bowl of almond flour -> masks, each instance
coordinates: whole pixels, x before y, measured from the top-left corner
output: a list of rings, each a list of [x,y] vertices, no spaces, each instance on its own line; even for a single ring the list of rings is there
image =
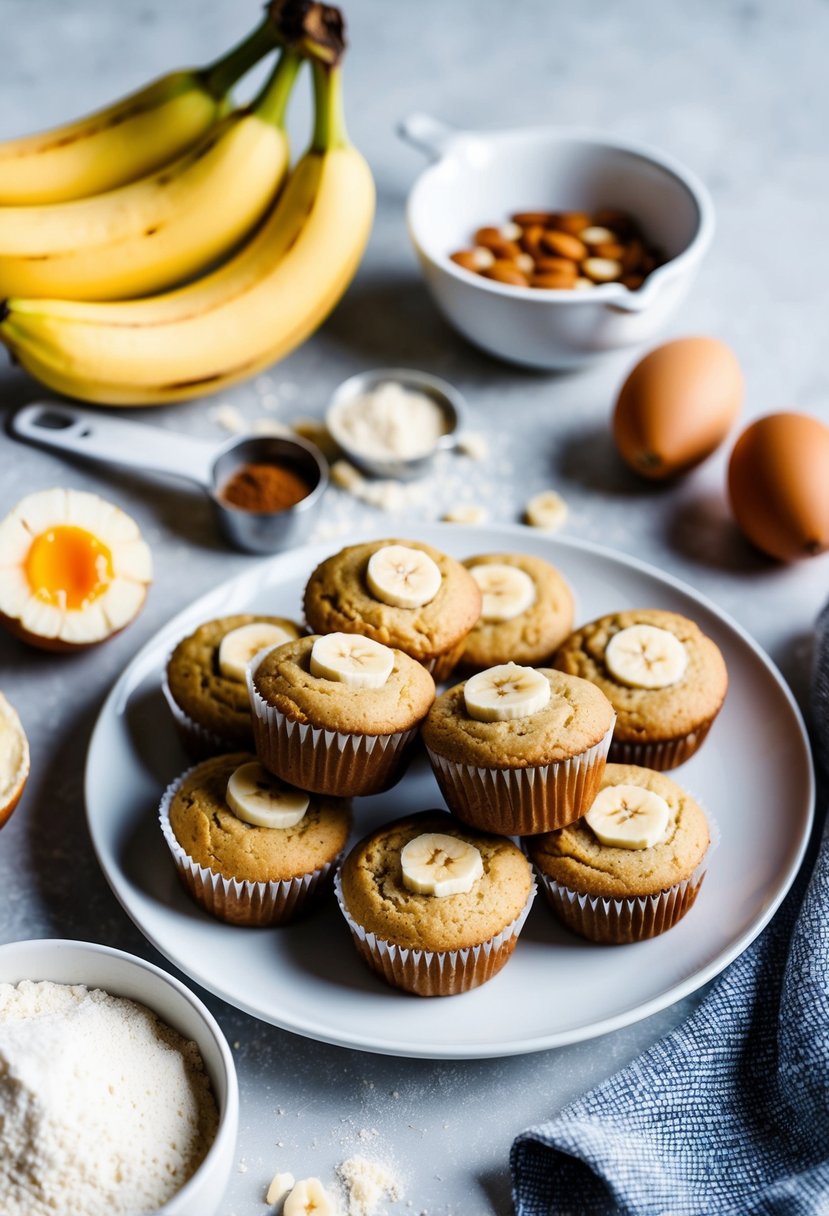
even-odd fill
[[[206,1007],[179,981],[137,957],[96,944],[61,940],[36,940],[0,946],[0,1126],[4,1145],[0,1158],[0,1211],[5,1216],[53,1216],[56,1211],[86,1216],[214,1216],[219,1212],[232,1166],[238,1126],[238,1088],[232,1056],[224,1036]]]

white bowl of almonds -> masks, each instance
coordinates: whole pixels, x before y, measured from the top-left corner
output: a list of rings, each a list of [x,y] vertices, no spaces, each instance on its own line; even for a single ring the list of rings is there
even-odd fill
[[[461,132],[424,115],[414,115],[401,124],[401,136],[430,155],[434,163],[419,176],[408,199],[408,227],[430,291],[443,314],[468,339],[493,355],[531,367],[560,370],[582,366],[609,352],[650,340],[659,332],[689,290],[714,231],[713,205],[706,189],[693,173],[663,153],[634,143],[546,127],[493,132]]]

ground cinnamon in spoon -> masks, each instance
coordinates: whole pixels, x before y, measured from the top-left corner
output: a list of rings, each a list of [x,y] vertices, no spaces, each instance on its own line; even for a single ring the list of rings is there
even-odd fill
[[[273,513],[288,509],[309,495],[313,487],[301,474],[287,464],[276,462],[252,462],[241,465],[231,476],[221,489],[219,497],[225,503],[244,510],[259,513]]]

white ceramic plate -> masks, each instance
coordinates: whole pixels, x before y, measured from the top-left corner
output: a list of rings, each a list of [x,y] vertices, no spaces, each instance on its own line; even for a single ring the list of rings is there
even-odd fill
[[[577,623],[626,607],[661,607],[691,616],[720,645],[729,668],[730,686],[726,704],[702,750],[674,775],[715,816],[722,834],[699,899],[685,920],[663,937],[626,947],[601,947],[583,941],[558,926],[539,895],[509,965],[493,980],[473,992],[447,999],[423,1000],[394,991],[372,975],[358,959],[333,897],[304,922],[279,930],[248,930],[226,926],[200,911],[182,891],[157,825],[156,806],[166,783],[186,767],[159,686],[163,666],[175,641],[206,619],[248,609],[299,617],[303,585],[315,564],[340,544],[318,545],[282,555],[215,589],[168,623],[140,652],[118,680],[101,712],[90,746],[86,774],[87,819],[99,861],[118,899],[151,942],[196,982],[254,1016],[314,1039],[394,1055],[459,1059],[524,1053],[590,1038],[641,1019],[694,991],[744,950],[773,914],[794,878],[808,839],[814,799],[810,753],[800,714],[784,682],[768,659],[739,627],[689,588],[636,561],[583,543],[550,538],[526,529],[417,524],[410,533],[459,557],[490,551],[522,551],[548,558],[565,574],[575,592]],[[354,804],[359,834],[398,814],[443,804],[427,765],[415,765],[393,791]]]

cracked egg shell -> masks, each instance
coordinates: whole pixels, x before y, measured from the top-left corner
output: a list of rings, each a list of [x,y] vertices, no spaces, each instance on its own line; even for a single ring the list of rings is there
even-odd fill
[[[0,692],[0,828],[5,824],[19,802],[29,773],[30,763],[29,747],[27,738],[17,713],[4,696]]]
[[[152,575],[151,554],[134,520],[115,505],[92,493],[56,488],[26,495],[0,523],[0,621],[13,635],[36,647],[52,651],[71,651],[98,644],[124,628],[141,610]]]

